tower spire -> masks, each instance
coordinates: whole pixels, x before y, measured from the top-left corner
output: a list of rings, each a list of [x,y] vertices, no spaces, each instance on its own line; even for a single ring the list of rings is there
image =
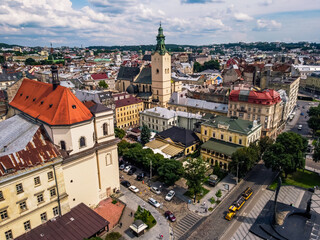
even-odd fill
[[[163,34],[163,29],[161,25],[161,21],[160,20],[160,25],[158,29],[158,34],[156,38],[157,40],[156,53],[157,51],[160,55],[164,55],[167,51],[165,45],[165,36]]]

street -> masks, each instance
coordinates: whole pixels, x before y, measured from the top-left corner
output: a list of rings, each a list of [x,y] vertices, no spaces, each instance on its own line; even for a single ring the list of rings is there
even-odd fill
[[[230,192],[229,196],[222,202],[218,205],[214,212],[198,225],[196,225],[181,237],[180,239],[206,239],[211,240],[216,239],[220,239],[224,233],[228,230],[231,225],[243,221],[243,217],[238,219],[237,216],[231,221],[227,221],[224,217],[227,212],[229,207],[236,199],[247,187],[251,187],[253,189],[254,193],[250,200],[246,203],[244,208],[240,210],[240,212],[244,211],[249,212],[255,205],[250,203],[259,199],[263,192],[261,189],[265,187],[271,183],[275,176],[275,174],[270,170],[266,169],[262,163],[260,163],[254,167],[252,171],[250,171],[246,178],[247,179],[242,180],[238,186],[234,190]]]

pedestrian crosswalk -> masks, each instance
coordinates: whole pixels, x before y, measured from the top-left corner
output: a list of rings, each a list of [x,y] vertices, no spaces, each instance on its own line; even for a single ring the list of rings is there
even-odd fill
[[[202,217],[193,213],[190,213],[187,215],[179,221],[177,225],[175,226],[173,230],[175,239],[179,239],[190,229],[199,221]]]

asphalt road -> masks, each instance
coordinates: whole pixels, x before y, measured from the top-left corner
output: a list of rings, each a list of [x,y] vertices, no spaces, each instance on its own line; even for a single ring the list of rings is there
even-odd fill
[[[240,211],[240,212],[244,211],[248,212],[254,207],[254,203],[250,204],[250,202],[255,202],[262,194],[261,189],[271,183],[275,176],[275,174],[270,170],[266,169],[262,163],[260,163],[253,168],[253,169],[241,183],[224,199],[214,211],[214,212],[199,224],[195,226],[191,229],[183,236],[179,239],[187,240],[196,239],[202,240],[206,239],[211,240],[217,240],[221,238],[223,234],[227,231],[229,227],[233,226],[235,224],[240,225],[240,219],[243,220],[243,216],[238,220],[236,216],[232,221],[228,221],[223,218],[227,212],[229,207],[236,199],[247,187],[251,187],[255,193],[252,197],[244,206]],[[239,227],[237,226],[231,228],[235,230]]]

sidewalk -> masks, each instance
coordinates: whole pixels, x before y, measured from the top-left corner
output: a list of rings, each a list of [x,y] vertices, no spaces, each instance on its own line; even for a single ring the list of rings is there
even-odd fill
[[[188,203],[188,209],[193,212],[199,215],[203,216],[207,216],[211,214],[213,212],[208,210],[209,208],[213,208],[214,209],[217,205],[216,203],[212,204],[209,201],[213,196],[216,201],[217,197],[215,195],[218,190],[221,189],[222,195],[222,197],[218,200],[222,201],[224,198],[231,190],[235,185],[235,181],[229,174],[223,179],[204,196],[200,201],[200,203],[196,203],[194,204],[192,199],[191,203]],[[225,190],[225,186],[227,183],[229,186],[229,190]]]

